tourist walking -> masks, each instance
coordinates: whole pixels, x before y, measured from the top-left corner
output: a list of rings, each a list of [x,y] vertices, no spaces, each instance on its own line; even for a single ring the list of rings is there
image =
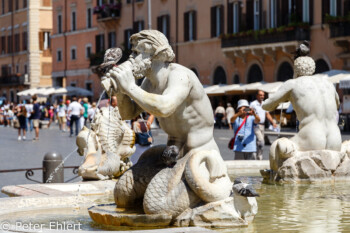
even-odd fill
[[[18,134],[18,141],[23,140],[21,139],[26,140],[26,127],[27,113],[26,108],[23,104],[22,106],[18,107],[18,110],[16,115],[19,123]],[[21,137],[21,129],[23,133],[23,137]]]
[[[132,124],[132,128],[135,133],[136,137],[136,142],[135,147],[136,145],[136,150],[134,154],[130,157],[131,162],[135,165],[142,154],[142,153],[152,146],[153,140],[151,132],[151,124],[153,123],[154,119],[154,115],[149,115],[149,117],[145,121],[146,115],[147,114],[142,113],[140,113],[144,115],[142,116],[144,117],[138,116]]]
[[[67,108],[63,101],[61,100],[60,104],[58,106],[57,112],[59,127],[59,129],[63,131],[64,132],[65,132],[66,120],[66,114]]]
[[[238,101],[237,112],[231,119],[231,122],[235,124],[233,125],[234,133],[234,145],[233,150],[235,153],[235,160],[256,160],[256,137],[254,133],[254,124],[259,124],[260,120],[259,116],[255,112],[255,111],[249,108],[249,104],[247,100],[243,99]]]
[[[84,119],[84,126],[87,126],[88,114],[89,107],[88,98],[84,97],[86,98],[83,98],[83,105],[84,111],[83,115]]]
[[[215,113],[215,118],[218,128],[221,129],[222,125],[222,121],[225,117],[226,111],[225,113],[225,109],[222,105],[222,103],[220,103],[218,107],[215,110],[214,115]]]
[[[38,141],[39,139],[39,127],[41,114],[40,107],[39,103],[37,101],[37,97],[35,94],[32,98],[33,102],[33,112],[31,113],[32,115],[33,125],[35,132],[35,139],[34,137],[33,141]]]
[[[256,112],[260,119],[260,122],[254,127],[254,131],[257,139],[256,141],[257,145],[257,158],[258,160],[262,160],[263,154],[263,148],[265,144],[264,136],[265,126],[265,122],[266,118],[268,119],[273,126],[273,128],[276,128],[277,126],[273,119],[268,111],[265,111],[262,107],[262,106],[264,102],[265,94],[265,93],[261,90],[257,92],[255,101],[251,102],[250,107],[251,108]]]
[[[234,109],[231,104],[232,103],[227,103],[226,113],[226,117],[229,128],[230,130],[234,129],[232,127],[231,119],[234,115],[235,113]]]
[[[80,126],[79,121],[81,115],[83,115],[84,111],[84,109],[81,104],[77,102],[77,97],[73,96],[72,101],[69,105],[68,108],[68,115],[70,119],[70,137],[73,136],[73,126],[75,123],[75,135],[77,136],[80,130]]]

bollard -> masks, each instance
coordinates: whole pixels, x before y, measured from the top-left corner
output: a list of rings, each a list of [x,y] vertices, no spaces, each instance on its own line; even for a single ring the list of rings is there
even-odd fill
[[[43,183],[64,183],[64,165],[62,161],[62,157],[59,153],[55,152],[49,152],[45,154],[43,161]]]

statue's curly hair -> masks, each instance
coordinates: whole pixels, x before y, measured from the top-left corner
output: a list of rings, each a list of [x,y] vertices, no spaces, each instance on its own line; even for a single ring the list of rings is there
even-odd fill
[[[138,33],[134,34],[130,37],[130,41],[133,45],[140,44],[145,44],[143,45],[147,48],[146,49],[152,48],[151,50],[153,51],[153,55],[152,59],[160,60],[164,62],[172,62],[175,57],[175,55],[167,39],[164,34],[156,30],[143,30]]]

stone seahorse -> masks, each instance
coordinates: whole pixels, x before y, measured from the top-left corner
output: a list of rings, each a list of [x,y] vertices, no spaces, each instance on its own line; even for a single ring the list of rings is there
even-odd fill
[[[78,153],[81,155],[85,155],[84,163],[79,168],[79,174],[85,179],[101,179],[101,180],[119,176],[132,165],[130,163],[127,158],[132,155],[136,149],[134,145],[135,137],[134,132],[121,119],[117,108],[103,108],[97,111],[97,112],[90,131],[85,126],[79,134],[76,141],[78,148]]]
[[[207,203],[222,200],[230,196],[232,184],[227,174],[226,167],[221,157],[217,151],[200,151],[187,153],[183,158],[179,159],[174,167],[164,167],[160,161],[159,163],[160,155],[166,146],[155,148],[152,151],[146,151],[141,157],[145,160],[142,167],[133,167],[122,176],[116,186],[115,191],[115,200],[117,205],[121,207],[131,205],[137,199],[143,199],[143,209],[146,214],[171,214],[174,218],[188,208],[192,208],[198,205],[202,202]],[[150,174],[144,171],[145,165],[149,165]]]

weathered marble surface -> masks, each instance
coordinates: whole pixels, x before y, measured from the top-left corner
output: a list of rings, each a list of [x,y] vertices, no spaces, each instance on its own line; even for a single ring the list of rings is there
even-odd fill
[[[117,96],[121,117],[125,120],[134,118],[144,111],[154,115],[158,120],[162,129],[168,134],[168,141],[166,146],[154,146],[144,152],[137,163],[122,175],[116,185],[115,192],[115,201],[118,207],[130,208],[134,206],[142,206],[146,215],[161,214],[172,216],[172,220],[188,209],[196,208],[206,204],[225,200],[230,196],[232,185],[228,175],[226,167],[213,136],[214,121],[209,99],[197,77],[191,70],[183,66],[172,62],[175,56],[167,39],[163,34],[155,30],[144,30],[131,36],[130,40],[133,52],[128,60],[117,67],[113,67],[102,80],[102,85],[107,92]],[[165,153],[170,146],[176,146],[178,153]],[[139,79],[145,77],[140,87],[135,84],[135,78]]]
[[[294,79],[286,81],[275,94],[272,94],[264,103],[263,108],[268,111],[272,111],[282,102],[291,101],[299,122],[299,132],[293,137],[289,139],[285,138],[277,139],[271,146],[269,155],[270,159],[271,175],[264,174],[264,177],[271,176],[270,180],[279,180],[281,179],[285,181],[308,180],[312,181],[318,179],[322,180],[331,176],[345,155],[340,153],[341,147],[341,136],[336,117],[340,102],[334,85],[326,78],[315,77],[311,76],[315,70],[315,63],[311,57],[305,56],[300,56],[295,59],[294,64]]]
[[[278,161],[278,169],[276,172],[272,170],[267,171],[267,170],[261,171],[265,182],[276,181],[284,183],[292,183],[305,182],[309,183],[314,182],[321,182],[347,179],[350,174],[350,154],[347,150],[350,144],[350,141],[345,141],[342,145],[342,151],[322,150],[298,151],[293,153],[291,157],[287,159]]]

